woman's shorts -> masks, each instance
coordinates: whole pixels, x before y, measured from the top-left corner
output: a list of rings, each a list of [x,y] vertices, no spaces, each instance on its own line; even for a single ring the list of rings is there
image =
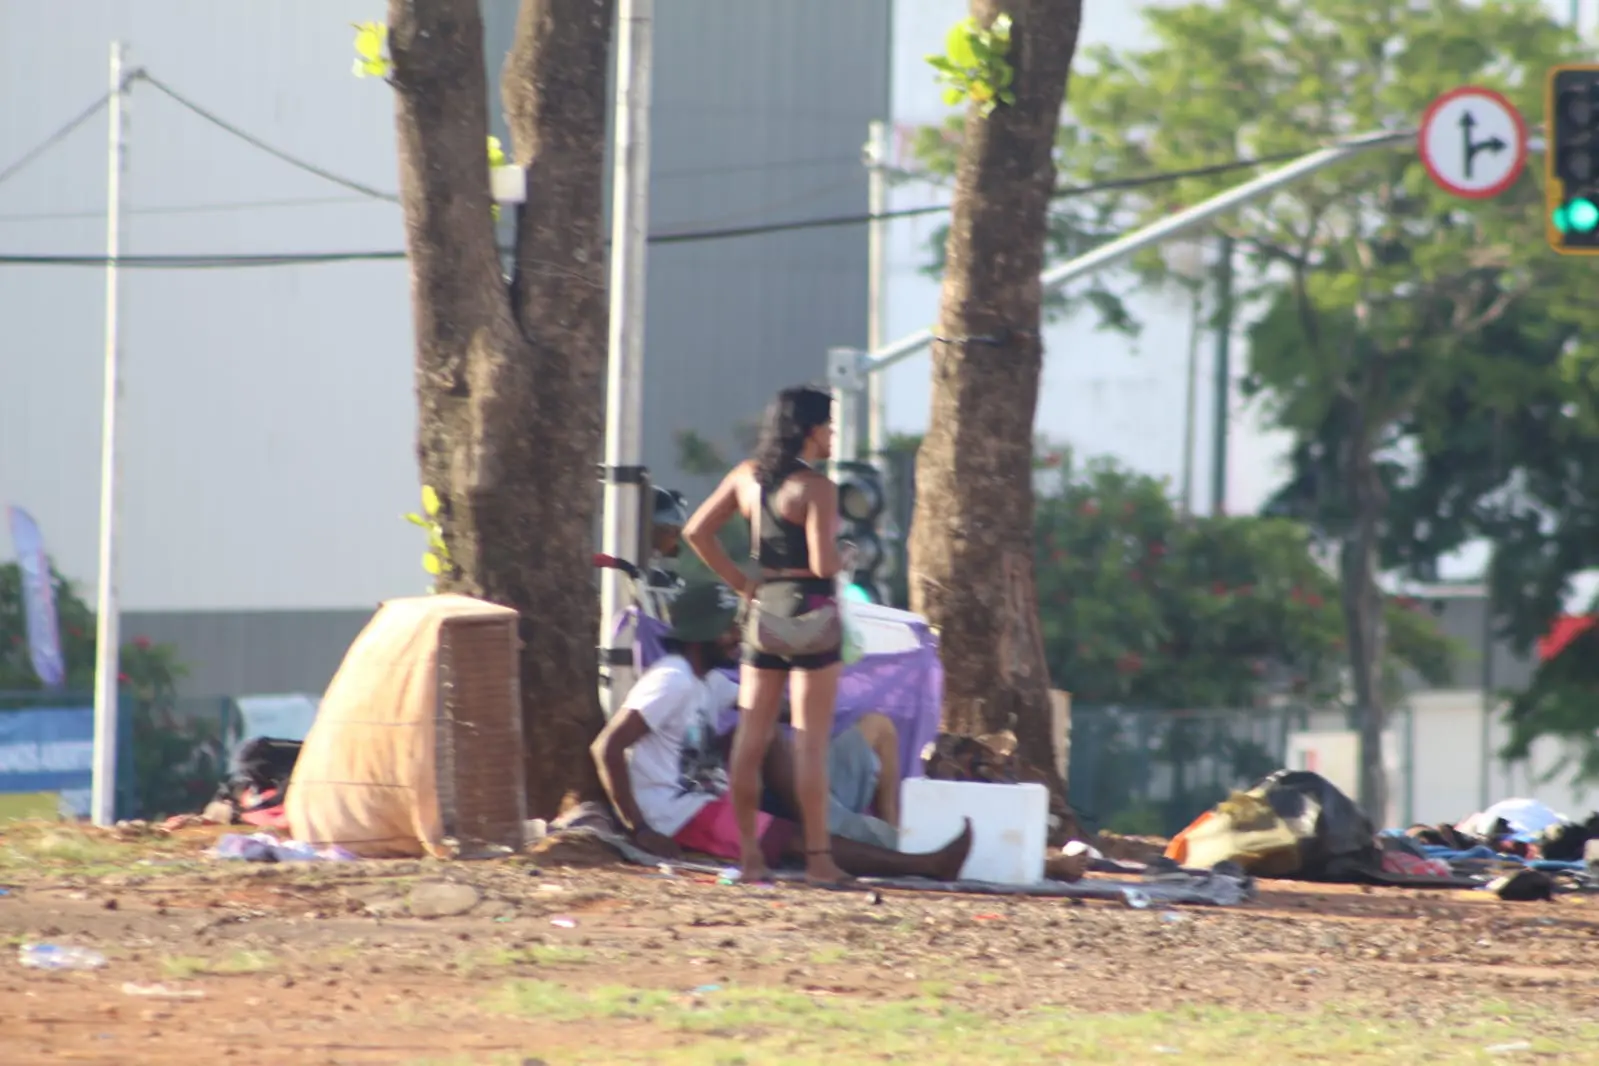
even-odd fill
[[[762,583],[755,594],[764,609],[780,617],[795,617],[836,601],[835,583],[829,579],[799,578],[795,579],[775,579]],[[788,671],[818,671],[842,662],[842,646],[813,653],[788,657],[763,652],[745,644],[742,651],[742,664],[759,670]]]

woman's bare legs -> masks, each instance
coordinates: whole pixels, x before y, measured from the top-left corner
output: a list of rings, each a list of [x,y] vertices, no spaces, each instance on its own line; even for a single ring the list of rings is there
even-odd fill
[[[740,674],[740,712],[733,739],[729,762],[730,797],[740,837],[740,861],[741,879],[747,882],[765,879],[770,874],[758,836],[758,816],[762,790],[762,764],[774,734],[786,672],[761,670],[743,664]]]
[[[849,876],[832,860],[828,816],[830,790],[827,756],[834,716],[841,663],[820,670],[795,671],[790,678],[792,714],[795,733],[795,777],[806,855],[806,879],[815,883],[832,884],[847,880]]]

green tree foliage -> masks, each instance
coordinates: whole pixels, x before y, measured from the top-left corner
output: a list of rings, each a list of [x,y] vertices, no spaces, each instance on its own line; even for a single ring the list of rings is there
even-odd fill
[[[1185,518],[1177,511],[1162,482],[1101,459],[1078,467],[1067,454],[1042,463],[1036,515],[1040,611],[1051,679],[1080,702],[1162,709],[1255,708],[1278,696],[1300,705],[1328,706],[1343,699],[1346,644],[1335,579],[1315,560],[1304,527],[1288,520],[1262,517]],[[1391,634],[1385,678],[1396,690],[1406,670],[1438,683],[1448,676],[1453,647],[1426,614],[1390,602],[1385,615]]]
[[[136,635],[119,650],[120,690],[131,704],[137,801],[142,815],[149,817],[194,810],[210,798],[222,771],[218,722],[183,719],[177,712],[176,683],[188,673],[175,648]],[[29,659],[20,570],[16,563],[0,564],[0,693],[7,697],[5,706],[27,706],[42,686]],[[83,695],[94,687],[96,618],[72,583],[53,570],[58,623],[69,692]],[[44,698],[39,706],[54,705]]]
[[[1533,293],[1555,317],[1576,312],[1581,265],[1554,259],[1543,247],[1542,195],[1531,173],[1495,201],[1461,202],[1431,185],[1413,148],[1367,154],[1256,201],[1218,224],[1247,255],[1246,292],[1266,314],[1250,336],[1249,379],[1271,422],[1295,436],[1301,466],[1320,464],[1315,491],[1292,508],[1339,548],[1344,623],[1364,744],[1363,803],[1380,810],[1384,610],[1376,583],[1387,526],[1394,474],[1440,431],[1430,422],[1450,392],[1469,418],[1484,419],[1524,389],[1505,389],[1502,382],[1526,369],[1486,342],[1486,332]],[[1187,171],[1240,159],[1306,152],[1331,140],[1368,130],[1412,128],[1432,99],[1464,83],[1500,89],[1527,114],[1539,113],[1544,70],[1572,53],[1573,39],[1535,0],[1444,0],[1423,6],[1390,0],[1224,0],[1144,9],[1150,46],[1136,51],[1088,50],[1074,75],[1066,163],[1080,182],[1107,183],[1163,171]],[[1126,227],[1150,220],[1236,185],[1236,175],[1213,175],[1123,188],[1112,215]],[[1160,279],[1166,271],[1158,252],[1136,262],[1144,278]],[[1434,544],[1430,536],[1403,554],[1425,558]]]

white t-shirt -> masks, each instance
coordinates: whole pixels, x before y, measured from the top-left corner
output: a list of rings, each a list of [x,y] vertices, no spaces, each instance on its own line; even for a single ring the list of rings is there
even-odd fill
[[[637,710],[651,730],[629,750],[630,779],[639,809],[650,828],[668,837],[675,836],[705,805],[727,792],[728,778],[724,760],[716,745],[716,719],[722,711],[737,704],[738,683],[716,671],[698,678],[686,658],[670,654],[655,663],[633,686],[622,707]]]

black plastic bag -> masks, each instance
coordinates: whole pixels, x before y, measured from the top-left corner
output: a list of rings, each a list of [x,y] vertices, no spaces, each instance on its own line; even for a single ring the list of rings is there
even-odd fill
[[[1263,797],[1300,840],[1300,870],[1294,875],[1308,880],[1343,881],[1358,880],[1361,873],[1381,870],[1381,857],[1372,823],[1358,805],[1318,773],[1283,770],[1264,778],[1251,792]]]

